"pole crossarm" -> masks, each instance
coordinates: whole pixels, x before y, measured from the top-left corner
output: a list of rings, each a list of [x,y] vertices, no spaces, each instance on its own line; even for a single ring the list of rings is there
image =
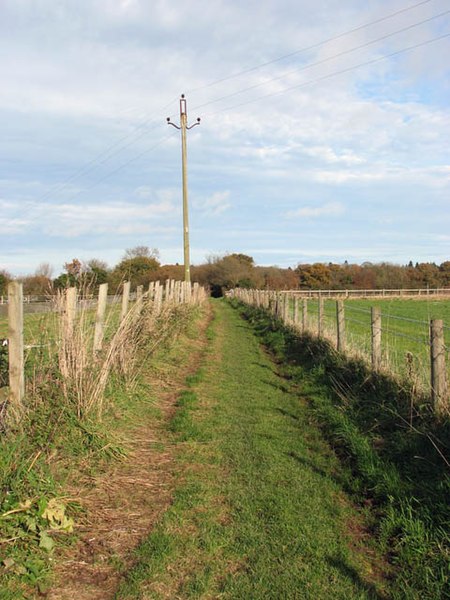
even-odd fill
[[[180,125],[173,123],[170,117],[167,117],[167,124],[172,126],[181,131],[182,153],[182,173],[183,195],[183,233],[184,255],[185,281],[190,283],[190,258],[189,235],[188,200],[187,169],[187,154],[186,131],[200,124],[200,116],[196,122],[189,126],[187,124],[187,104],[184,93],[180,99]]]

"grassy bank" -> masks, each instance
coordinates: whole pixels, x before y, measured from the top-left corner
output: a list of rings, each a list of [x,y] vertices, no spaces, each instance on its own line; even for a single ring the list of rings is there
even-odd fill
[[[251,329],[227,303],[218,300],[215,304],[216,318],[210,330],[211,348],[201,369],[187,381],[186,389],[178,397],[178,409],[171,424],[173,441],[178,447],[178,483],[172,505],[151,534],[135,552],[135,562],[116,594],[116,599],[141,598],[231,598],[236,599],[299,598],[387,598],[389,585],[383,562],[372,545],[364,512],[356,510],[343,488],[346,476],[336,456],[325,440],[306,404],[289,384],[277,375],[275,366],[262,350]]]
[[[238,309],[279,362],[279,371],[306,395],[313,412],[344,463],[351,470],[346,485],[360,503],[370,507],[374,518],[373,527],[380,544],[395,567],[395,576],[391,593],[395,598],[444,598],[449,592],[449,571],[450,557],[448,538],[450,478],[448,452],[450,445],[450,421],[437,422],[428,405],[414,406],[408,392],[386,376],[371,372],[362,362],[347,359],[336,353],[328,342],[308,335],[300,336],[263,312],[239,305]]]

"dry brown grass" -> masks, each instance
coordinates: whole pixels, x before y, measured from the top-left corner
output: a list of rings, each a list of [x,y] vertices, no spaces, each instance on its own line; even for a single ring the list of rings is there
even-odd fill
[[[75,411],[79,418],[87,417],[101,419],[105,409],[105,391],[112,375],[118,375],[130,383],[134,381],[139,370],[138,366],[142,361],[142,352],[151,353],[162,343],[183,327],[192,309],[192,305],[169,302],[161,304],[158,300],[154,302],[146,298],[132,305],[130,309],[116,327],[106,324],[105,329],[112,330],[112,334],[104,339],[101,351],[93,353],[94,336],[92,310],[83,307],[73,315],[67,308],[65,294],[59,294],[56,303],[57,312],[62,316],[58,319],[57,371],[60,375],[62,393],[65,400]],[[110,311],[109,320],[117,319],[117,311]]]

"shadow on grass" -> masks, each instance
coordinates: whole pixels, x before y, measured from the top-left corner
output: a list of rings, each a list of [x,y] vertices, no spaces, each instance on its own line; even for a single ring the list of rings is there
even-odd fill
[[[343,478],[337,477],[333,472],[329,472],[317,466],[313,461],[306,457],[302,456],[295,452],[289,452],[285,454],[293,459],[301,465],[306,467],[316,474],[325,479],[331,480],[341,487],[343,489],[347,491],[346,487],[346,483]]]
[[[367,438],[373,452],[382,463],[388,463],[394,467],[396,475],[389,489],[384,490],[384,496],[406,493],[417,500],[426,513],[440,525],[447,517],[447,495],[450,491],[450,478],[445,478],[445,465],[442,456],[450,447],[450,420],[436,420],[427,398],[415,398],[413,419],[410,427],[412,390],[384,374],[375,372],[362,361],[349,358],[336,352],[329,342],[307,334],[301,335],[259,310],[244,307],[241,312],[268,348],[272,351],[279,362],[281,374],[300,386],[302,393],[310,398],[327,396],[332,400],[325,400],[316,403],[322,426],[345,451],[349,459],[354,452],[345,439],[351,434],[343,429],[352,427]]]
[[[329,342],[311,335],[298,333],[265,311],[235,303],[234,305],[274,357],[279,375],[284,376],[307,403],[308,408],[331,443],[337,455],[348,467],[349,475],[343,489],[353,492],[358,500],[373,507],[378,526],[378,539],[385,552],[397,565],[394,586],[398,597],[420,597],[428,600],[443,597],[448,589],[448,532],[450,485],[447,454],[450,448],[450,419],[438,419],[433,413],[429,398],[416,396],[407,381],[400,382],[384,373],[375,372],[365,363],[337,352]],[[374,589],[361,582],[362,589],[379,599]],[[331,477],[315,465],[308,464],[320,476]],[[339,569],[352,569],[339,562]],[[305,458],[293,457],[304,464]],[[349,575],[360,578],[350,570]]]
[[[298,416],[286,410],[281,408],[278,408],[275,410],[284,416],[285,416],[297,422],[301,421],[300,420]]]
[[[352,582],[359,591],[363,592],[372,600],[386,600],[386,596],[380,594],[374,585],[368,582],[364,581],[358,572],[340,558],[334,557],[328,557],[326,560],[330,566],[337,570],[348,579],[352,581]]]

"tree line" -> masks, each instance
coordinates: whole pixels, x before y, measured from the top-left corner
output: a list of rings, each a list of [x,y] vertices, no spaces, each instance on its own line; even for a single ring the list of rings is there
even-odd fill
[[[238,287],[281,290],[286,289],[393,289],[450,287],[450,260],[440,264],[425,262],[403,265],[392,264],[387,262],[377,263],[349,264],[346,260],[343,264],[327,263],[299,264],[293,268],[282,268],[275,266],[257,266],[252,257],[241,253],[232,253],[224,256],[213,256],[208,258],[205,263],[191,267],[191,279],[209,287],[214,295],[219,296],[227,289]],[[184,265],[161,265],[158,249],[143,246],[127,249],[117,265],[110,267],[102,260],[94,258],[85,262],[75,258],[64,264],[64,272],[55,278],[49,264],[41,264],[35,273],[21,278],[25,294],[42,296],[70,286],[92,289],[103,283],[108,283],[112,293],[119,290],[124,280],[130,281],[132,290],[139,285],[148,285],[151,281],[171,279],[183,280],[184,276]],[[3,269],[0,273],[0,295],[5,294],[8,282],[14,278]]]

